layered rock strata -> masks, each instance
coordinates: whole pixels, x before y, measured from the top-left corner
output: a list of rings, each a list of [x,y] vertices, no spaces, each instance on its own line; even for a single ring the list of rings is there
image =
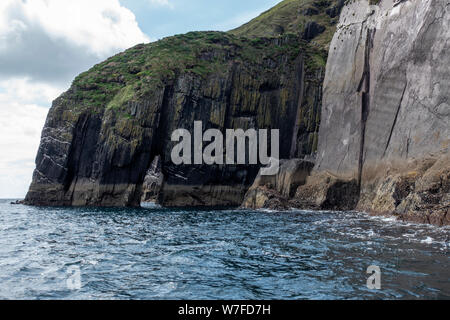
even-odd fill
[[[316,146],[323,74],[321,65],[307,63],[311,54],[307,44],[294,34],[273,38],[246,39],[219,32],[198,32],[169,38],[147,45],[139,45],[109,59],[77,77],[68,91],[54,101],[45,125],[36,161],[37,166],[25,202],[32,205],[71,206],[140,206],[145,176],[155,157],[160,156],[164,179],[159,196],[160,203],[167,206],[239,206],[257,174],[260,166],[241,166],[173,165],[171,152],[176,143],[171,141],[172,132],[184,128],[192,133],[195,121],[202,121],[204,131],[214,128],[224,132],[228,129],[280,129],[280,155],[285,158],[294,155],[311,154]]]

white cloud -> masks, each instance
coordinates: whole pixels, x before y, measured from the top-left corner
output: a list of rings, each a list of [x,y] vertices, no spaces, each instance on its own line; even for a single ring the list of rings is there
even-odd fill
[[[162,6],[171,8],[172,10],[174,7],[174,5],[168,0],[149,0],[150,4],[158,6]]]
[[[29,31],[34,26],[40,26],[54,41],[63,39],[76,45],[85,47],[92,52],[99,55],[108,54],[115,50],[124,49],[141,42],[148,42],[148,39],[139,28],[134,15],[131,11],[120,5],[119,0],[34,0],[30,1],[12,0],[2,0],[0,7],[0,25],[7,27],[0,29],[0,38],[13,34],[14,38],[20,40],[21,33]]]
[[[130,47],[136,44],[148,42],[149,38],[140,30],[135,17],[131,11],[120,5],[119,0],[34,0],[30,1],[12,0],[1,0],[0,5],[0,76],[4,77],[15,76],[28,76],[39,81],[70,81],[75,75],[107,57]]]
[[[4,92],[0,94],[0,101],[4,103],[8,99],[14,99],[15,102],[23,104],[26,103],[39,104],[45,106],[49,106],[54,99],[62,93],[63,89],[62,87],[56,87],[45,83],[33,82],[28,78],[11,78],[11,79],[0,81],[0,88]]]
[[[119,0],[1,0],[0,5],[0,198],[18,198],[24,196],[30,184],[41,133],[51,102],[68,87],[74,77],[107,57],[139,43],[148,42],[148,38],[140,29],[132,12],[119,4]]]
[[[20,198],[24,196],[31,181],[33,171],[35,166],[34,161],[39,144],[40,136],[45,120],[50,102],[62,92],[62,88],[56,88],[46,84],[40,83],[32,83],[27,79],[11,79],[7,81],[0,81],[0,197],[5,198]],[[35,101],[41,104],[41,106],[33,102]]]

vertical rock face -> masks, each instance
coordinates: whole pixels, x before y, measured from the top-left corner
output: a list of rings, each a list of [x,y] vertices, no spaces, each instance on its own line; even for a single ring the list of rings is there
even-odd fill
[[[163,171],[165,178],[159,202],[167,206],[235,206],[240,204],[247,189],[252,183],[258,171],[258,167],[244,166],[225,166],[193,165],[177,166],[172,163],[171,151],[174,144],[170,140],[173,131],[180,128],[186,129],[193,134],[195,121],[203,121],[203,132],[214,127],[225,133],[225,129],[280,129],[280,140],[285,141],[279,152],[285,157],[289,157],[293,141],[296,117],[303,96],[302,89],[304,78],[303,57],[300,55],[293,58],[263,61],[261,72],[249,69],[231,62],[224,76],[213,75],[204,82],[187,75],[182,75],[176,80],[166,101],[159,131],[162,137],[158,139],[163,161]],[[279,45],[275,43],[267,43],[268,46]]]
[[[247,193],[244,201],[242,205],[243,208],[258,209],[262,208],[277,209],[287,209],[297,204],[291,203],[290,199],[294,196],[296,191],[299,186],[305,184],[306,180],[314,166],[314,163],[299,159],[292,159],[290,160],[284,160],[280,162],[280,168],[277,175],[267,176],[258,175],[252,186]]]
[[[320,67],[305,63],[305,59],[310,53],[305,49],[297,36],[289,35],[268,39],[263,38],[247,39],[217,32],[204,32],[177,36],[147,45],[139,45],[109,59],[76,78],[71,88],[54,102],[43,130],[41,143],[36,161],[37,166],[25,203],[37,205],[98,206],[139,206],[145,176],[155,156],[160,155],[164,182],[158,199],[165,206],[239,206],[259,170],[258,166],[215,166],[195,165],[175,166],[171,160],[171,152],[176,143],[171,142],[172,131],[184,128],[193,133],[194,121],[203,121],[203,130],[214,128],[223,132],[227,129],[280,129],[281,148],[280,155],[287,159],[293,154],[305,155],[312,152],[318,128],[316,124],[322,78]]]
[[[359,201],[358,208],[376,213],[396,212],[405,219],[438,224],[449,223],[448,183],[448,154],[450,119],[450,53],[450,4],[444,0],[416,1],[401,1],[383,0],[372,6],[372,1],[360,0],[351,2],[344,7],[336,33],[331,43],[324,85],[322,115],[317,163],[311,181],[324,181],[319,177],[327,176],[355,182],[360,186],[361,192],[352,192]],[[306,196],[308,186],[299,189],[298,197]],[[320,203],[319,196],[311,199]]]

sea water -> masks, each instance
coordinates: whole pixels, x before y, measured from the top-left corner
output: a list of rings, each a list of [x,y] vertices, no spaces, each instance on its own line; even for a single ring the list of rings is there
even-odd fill
[[[7,299],[425,299],[450,298],[450,229],[403,223],[391,219],[370,217],[363,213],[349,212],[275,211],[163,209],[155,205],[147,205],[141,209],[69,208],[41,208],[10,204],[11,200],[0,200],[0,299]],[[368,289],[369,266],[380,267],[380,290]]]

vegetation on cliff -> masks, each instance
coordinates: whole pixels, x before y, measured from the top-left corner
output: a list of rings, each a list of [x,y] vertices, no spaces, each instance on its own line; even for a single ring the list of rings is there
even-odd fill
[[[299,35],[306,40],[311,40],[310,47],[326,61],[326,56],[328,52],[330,43],[336,29],[336,25],[339,19],[339,13],[345,3],[345,0],[284,0],[274,7],[263,13],[258,17],[240,27],[230,31],[230,33],[241,36],[250,37],[273,37],[289,33]],[[310,31],[315,31],[312,35]]]
[[[123,103],[144,96],[149,92],[169,82],[182,73],[192,73],[205,77],[213,73],[223,73],[231,55],[234,61],[250,63],[263,72],[265,61],[289,54],[295,60],[301,49],[306,55],[307,72],[314,75],[318,69],[325,67],[329,43],[334,32],[341,1],[315,0],[285,0],[273,8],[241,27],[227,33],[219,32],[193,32],[166,38],[160,41],[144,45],[138,45],[110,58],[77,77],[71,88],[61,99],[76,101],[78,110],[88,107],[96,112],[105,107],[119,110]],[[307,32],[313,33],[305,38]]]
[[[279,45],[273,45],[273,39],[261,38],[248,39],[221,32],[191,32],[186,34],[166,38],[160,41],[145,45],[138,45],[103,62],[77,77],[74,81],[71,89],[66,94],[66,98],[75,100],[80,107],[119,109],[124,104],[134,99],[138,99],[175,79],[177,75],[184,73],[191,73],[205,78],[212,74],[220,74],[225,72],[231,55],[235,63],[244,63],[254,69],[264,72],[264,64],[281,56],[288,56],[293,60],[299,55],[300,48],[294,35],[289,35],[278,38]]]

